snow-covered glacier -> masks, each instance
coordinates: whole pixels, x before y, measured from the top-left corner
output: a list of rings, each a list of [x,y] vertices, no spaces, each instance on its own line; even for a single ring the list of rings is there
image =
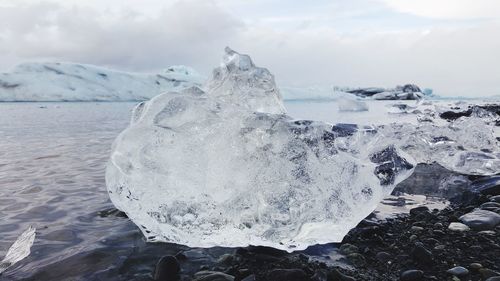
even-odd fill
[[[165,91],[177,91],[189,87],[202,84],[206,78],[189,67],[183,66],[172,66],[157,74],[131,73],[113,70],[91,65],[71,63],[25,63],[17,66],[10,73],[0,73],[0,101],[135,101],[146,100]]]
[[[203,88],[193,87],[182,91],[162,94],[136,107],[129,127],[119,135],[114,143],[106,172],[107,187],[112,202],[139,226],[149,241],[163,241],[183,244],[195,247],[263,245],[290,251],[304,249],[313,244],[340,241],[352,227],[374,210],[379,201],[393,190],[395,185],[411,174],[415,163],[409,156],[393,145],[379,141],[373,128],[347,125],[335,125],[305,120],[295,120],[286,114],[281,95],[270,72],[266,69],[255,66],[249,56],[226,49],[223,64],[214,70],[212,79]]]

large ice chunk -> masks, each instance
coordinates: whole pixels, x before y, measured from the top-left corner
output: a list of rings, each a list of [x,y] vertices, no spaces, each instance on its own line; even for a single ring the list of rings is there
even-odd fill
[[[124,211],[141,229],[149,241],[163,241],[183,244],[194,247],[264,245],[290,251],[305,248],[312,244],[341,241],[345,234],[372,211],[383,197],[389,194],[396,184],[410,175],[413,169],[413,161],[396,147],[389,144],[381,145],[372,128],[359,128],[355,125],[331,125],[320,122],[293,119],[285,114],[281,97],[272,75],[267,69],[256,67],[250,57],[227,49],[222,65],[214,71],[213,78],[204,89],[195,87],[176,93],[165,93],[138,105],[134,111],[130,126],[116,138],[106,173],[106,178],[109,195],[116,207]]]

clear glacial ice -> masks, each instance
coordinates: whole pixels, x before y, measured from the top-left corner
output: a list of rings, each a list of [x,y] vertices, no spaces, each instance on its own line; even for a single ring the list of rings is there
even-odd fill
[[[36,228],[31,226],[21,234],[8,250],[6,255],[0,263],[0,275],[11,266],[27,257],[31,251],[31,246],[33,245],[36,234]]]
[[[433,115],[418,124],[394,124],[379,126],[362,126],[346,124],[333,125],[319,121],[296,120],[286,114],[281,95],[270,72],[266,69],[255,66],[249,56],[226,49],[222,64],[214,70],[212,79],[202,88],[192,87],[179,92],[164,93],[138,105],[134,110],[130,126],[115,139],[106,172],[106,179],[109,196],[117,208],[125,212],[140,228],[149,241],[171,242],[195,247],[264,245],[289,251],[300,250],[315,244],[341,241],[347,232],[373,211],[379,202],[392,191],[396,184],[410,176],[416,163],[437,162],[452,170],[468,174],[489,174],[499,170],[498,142],[488,125],[476,118],[462,119],[440,126],[432,122]]]

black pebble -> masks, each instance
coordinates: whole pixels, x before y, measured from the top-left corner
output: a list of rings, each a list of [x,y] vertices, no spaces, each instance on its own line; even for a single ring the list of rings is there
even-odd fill
[[[175,257],[173,256],[165,256],[160,259],[156,265],[154,275],[154,280],[157,281],[176,281],[180,279],[180,267],[179,263]]]

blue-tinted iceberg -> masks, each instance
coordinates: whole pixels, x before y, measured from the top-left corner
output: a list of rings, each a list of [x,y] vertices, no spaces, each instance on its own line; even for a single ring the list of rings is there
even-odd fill
[[[0,73],[0,101],[140,101],[149,99],[165,91],[176,91],[196,85],[200,85],[206,79],[187,66],[173,66],[168,68],[160,73],[154,74],[131,73],[112,70],[90,65],[71,63],[26,63],[17,66],[11,73]]]

